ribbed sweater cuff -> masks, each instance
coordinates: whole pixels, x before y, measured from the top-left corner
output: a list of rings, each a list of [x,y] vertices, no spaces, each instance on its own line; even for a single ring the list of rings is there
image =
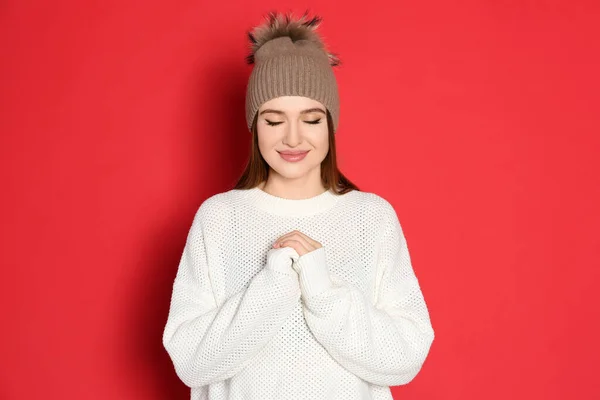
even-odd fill
[[[297,252],[293,248],[289,247],[283,247],[285,248],[271,249],[268,251],[266,268],[280,273],[294,277],[297,277],[297,273],[292,266],[293,262],[294,261],[298,260],[299,256]]]
[[[324,246],[303,255],[298,258],[295,264],[299,274],[299,282],[302,296],[306,298],[320,294],[332,286],[332,282],[326,260]]]

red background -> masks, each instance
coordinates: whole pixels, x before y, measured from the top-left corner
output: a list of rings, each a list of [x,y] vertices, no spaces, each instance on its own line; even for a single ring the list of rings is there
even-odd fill
[[[243,62],[248,49],[246,33],[269,9],[303,11],[307,8],[324,18],[320,33],[343,61],[337,72],[341,101],[341,118],[337,138],[341,169],[364,190],[376,192],[393,203],[403,225],[415,266],[437,335],[422,371],[409,385],[392,388],[396,399],[600,399],[598,325],[599,214],[599,38],[600,4],[596,1],[435,1],[350,3],[273,1],[233,2],[181,1],[14,1],[4,1],[0,7],[1,83],[1,277],[0,399],[188,399],[189,389],[179,382],[161,342],[174,275],[195,210],[207,196],[230,189],[242,170],[250,142],[243,113],[245,85],[251,69]]]

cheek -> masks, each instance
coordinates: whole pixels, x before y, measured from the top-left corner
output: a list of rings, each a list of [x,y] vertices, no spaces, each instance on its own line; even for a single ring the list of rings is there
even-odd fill
[[[323,155],[327,153],[329,148],[329,140],[327,127],[326,126],[318,132],[317,131],[313,137],[312,142],[314,146],[318,151],[318,153],[322,153]]]
[[[264,134],[259,131],[258,134],[258,145],[260,150],[263,151],[268,151],[273,149],[276,145],[278,141],[277,136],[272,132],[269,134],[265,132]]]

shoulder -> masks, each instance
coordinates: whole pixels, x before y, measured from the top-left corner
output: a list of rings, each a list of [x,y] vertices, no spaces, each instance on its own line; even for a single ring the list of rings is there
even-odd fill
[[[380,195],[372,192],[362,191],[356,191],[356,190],[346,194],[349,196],[347,204],[356,211],[362,213],[370,214],[374,216],[389,218],[397,216],[394,206],[387,199]]]
[[[232,190],[227,191],[214,194],[205,199],[198,207],[194,217],[194,222],[197,223],[210,224],[213,222],[223,223],[227,218],[233,214],[236,197],[236,191]]]
[[[406,239],[404,235],[404,231],[397,212],[391,201],[376,193],[364,193],[356,198],[363,203],[365,216],[363,220],[370,225],[377,236],[380,243],[386,243],[386,247],[395,243],[406,243]]]
[[[352,209],[347,211],[352,214],[359,217],[359,223],[369,227],[379,236],[386,236],[391,233],[393,237],[403,236],[403,229],[401,225],[397,211],[391,202],[386,198],[381,195],[372,192],[356,191],[348,200]]]
[[[205,199],[201,204],[199,208],[200,211],[208,213],[218,212],[230,209],[232,208],[234,201],[234,193],[233,189],[228,191],[222,192],[214,194]]]

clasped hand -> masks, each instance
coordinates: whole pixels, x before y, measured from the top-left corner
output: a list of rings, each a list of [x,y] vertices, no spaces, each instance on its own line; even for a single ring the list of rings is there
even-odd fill
[[[295,230],[283,235],[277,239],[273,245],[273,248],[291,247],[291,248],[295,249],[299,256],[306,254],[312,251],[322,247],[322,244],[309,237],[298,230]]]

